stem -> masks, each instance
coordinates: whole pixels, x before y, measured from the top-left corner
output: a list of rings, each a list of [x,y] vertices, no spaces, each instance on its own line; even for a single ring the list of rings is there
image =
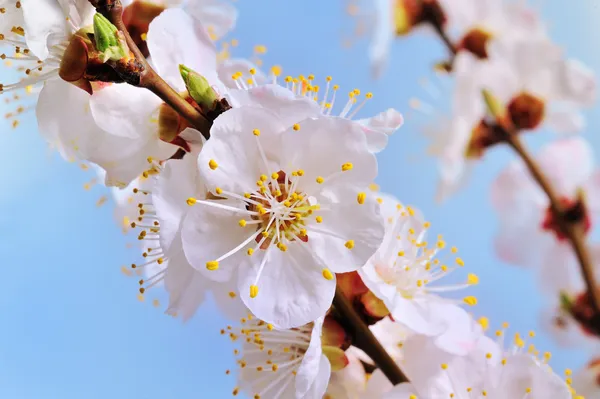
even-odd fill
[[[518,137],[518,132],[506,128],[502,126],[498,126],[500,129],[505,141],[519,156],[523,161],[534,179],[547,196],[550,203],[550,208],[559,224],[561,231],[565,234],[571,245],[579,262],[581,272],[583,276],[594,314],[600,316],[600,296],[596,288],[597,284],[593,271],[594,267],[590,256],[585,244],[585,235],[581,223],[574,223],[566,218],[565,211],[551,183],[544,174],[541,169],[522,144]],[[434,29],[452,54],[456,55],[457,51],[456,47],[452,42],[447,34],[439,24],[431,23]]]
[[[136,44],[131,37],[122,18],[123,7],[120,0],[115,0],[99,1],[89,0],[96,7],[97,11],[103,14],[124,36],[128,46],[138,62],[142,64],[144,68],[140,75],[140,82],[138,86],[148,89],[155,94],[202,133],[207,140],[210,136],[211,122],[204,117],[201,113],[183,98],[160,77],[152,68]]]
[[[336,287],[336,291],[333,303],[335,310],[342,316],[340,321],[346,330],[352,334],[353,340],[353,345],[363,350],[375,363],[382,371],[392,384],[395,385],[409,381],[405,374],[401,370],[396,363],[390,356],[360,317],[355,311],[352,305],[344,295],[340,289]]]

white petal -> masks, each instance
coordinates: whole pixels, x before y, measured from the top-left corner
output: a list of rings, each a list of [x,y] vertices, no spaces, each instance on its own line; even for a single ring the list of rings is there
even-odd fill
[[[387,136],[392,134],[403,125],[404,121],[402,114],[391,108],[373,117],[356,121],[362,125],[363,125],[366,135],[367,141],[371,151],[378,152],[384,149],[388,141]]]
[[[162,250],[168,250],[175,235],[178,231],[185,212],[189,210],[186,200],[191,197],[200,198],[206,197],[204,187],[199,177],[196,158],[193,154],[186,154],[183,159],[179,160],[174,159],[167,161],[157,179],[152,191],[152,202],[156,211],[157,216],[160,222],[160,242]]]
[[[252,88],[247,91],[248,99],[252,104],[265,108],[274,113],[286,127],[291,127],[293,124],[298,123],[307,118],[316,117],[321,116],[321,109],[317,102],[307,97],[299,96],[295,95],[292,91],[276,84],[268,84]]]
[[[210,281],[203,275],[194,269],[188,262],[184,254],[181,241],[179,234],[174,241],[172,246],[167,254],[168,259],[167,270],[165,277],[165,287],[169,295],[169,306],[166,313],[173,314],[175,313],[185,321],[192,317],[205,298],[207,291],[210,286]]]
[[[40,60],[44,60],[49,56],[48,42],[50,37],[55,36],[63,38],[67,38],[67,27],[64,12],[59,3],[55,1],[37,0],[28,0],[21,3],[25,22],[25,36],[28,47]]]
[[[246,252],[242,249],[233,255],[221,261],[217,270],[207,270],[206,266],[207,262],[216,260],[235,248],[247,239],[252,233],[250,228],[241,228],[238,223],[240,219],[240,213],[222,209],[203,204],[196,204],[186,212],[181,229],[183,247],[186,257],[192,266],[210,279],[219,282],[226,282],[231,278],[236,268],[243,268],[245,262]],[[245,209],[242,204],[231,201],[217,201],[217,203],[241,209]]]
[[[148,90],[124,84],[112,84],[95,92],[90,98],[90,107],[95,120],[99,127],[116,136],[136,139],[150,135],[158,137],[158,122],[156,118],[158,108],[162,102],[159,98]]]
[[[387,63],[389,51],[394,35],[393,8],[394,4],[392,0],[375,0],[374,4],[376,15],[376,20],[374,25],[374,29],[369,50],[369,55],[371,63],[372,73],[375,78],[381,77],[383,70]]]
[[[302,398],[311,399],[321,399],[325,393],[330,379],[331,371],[331,365],[329,361],[325,355],[321,355],[318,368],[318,373],[313,383],[310,387],[306,395],[302,397],[297,395],[296,398],[298,399]]]
[[[551,180],[559,194],[573,199],[573,197],[577,188],[585,184],[591,176],[594,169],[594,161],[592,149],[587,141],[580,137],[573,137],[573,138],[557,140],[545,146],[538,156],[539,164],[542,169]]]
[[[358,194],[363,189],[352,186],[335,186],[331,191],[327,191],[326,196],[317,197],[319,203],[324,210],[318,212],[322,217],[322,222],[318,223],[311,221],[307,222],[308,239],[306,243],[315,257],[319,259],[321,263],[328,266],[333,272],[340,273],[354,271],[363,266],[381,245],[384,233],[384,224],[379,212],[379,207],[374,195],[367,195],[364,204],[359,204],[356,199]],[[350,250],[346,245],[351,239],[353,246]]]
[[[559,75],[559,81],[562,85],[562,98],[569,101],[584,105],[589,105],[593,104],[596,98],[596,80],[594,72],[588,66],[577,60],[571,59],[561,63],[558,71]]]
[[[295,381],[296,391],[296,399],[304,398],[316,381],[317,377],[322,373],[326,373],[326,380],[329,381],[330,366],[327,366],[325,370],[320,370],[321,361],[322,357],[321,338],[324,317],[320,317],[315,320],[308,349],[306,351],[297,372]],[[324,393],[327,383],[326,383],[320,396],[313,396],[320,399]],[[325,358],[328,365],[329,361]]]
[[[179,64],[183,64],[205,77],[210,83],[215,84],[219,82],[217,75],[216,50],[206,31],[199,21],[193,18],[182,9],[172,8],[164,11],[150,23],[147,39],[148,48],[157,71],[162,78],[179,91],[186,90],[179,71]]]
[[[501,393],[503,398],[519,398],[528,387],[532,390],[529,396],[533,399],[544,399],[548,398],[565,399],[570,399],[572,396],[566,383],[557,375],[552,372],[547,365],[540,365],[531,355],[519,354],[507,358],[505,366],[498,367],[498,372],[501,376],[499,385],[494,388],[495,392]]]
[[[261,250],[254,253],[251,257],[253,263],[252,267],[240,267],[238,288],[244,302],[256,317],[280,328],[291,328],[300,326],[308,323],[323,315],[331,305],[335,290],[335,278],[329,281],[323,277],[320,269],[314,265],[314,260],[301,248],[297,248],[304,243],[291,242],[284,253],[272,245],[266,254]],[[269,256],[260,277],[257,282],[258,265],[263,256]],[[250,285],[257,285],[259,289],[258,295],[254,298],[250,298]]]
[[[411,399],[417,393],[418,393],[413,385],[409,383],[402,383],[392,387],[393,388],[382,397],[384,399]],[[376,370],[373,374],[373,378],[377,372],[377,376],[383,376],[383,374],[380,370]],[[383,380],[380,377],[379,380]]]
[[[234,28],[238,16],[238,12],[234,6],[226,1],[218,0],[204,0],[200,2],[193,1],[186,4],[185,9],[190,15],[199,20],[213,39],[217,40]]]
[[[345,183],[367,187],[375,178],[377,174],[377,162],[375,156],[369,152],[364,135],[359,124],[341,118],[323,117],[316,119],[308,119],[300,122],[300,131],[289,129],[283,134],[282,143],[281,161],[288,171],[302,169],[304,173],[297,186],[301,190],[307,189],[310,194],[321,187],[328,188],[334,185]],[[339,174],[330,182],[326,181],[318,187],[315,182],[317,177],[326,178],[335,173]],[[345,162],[353,165],[352,169],[339,175]]]
[[[396,292],[391,301],[382,298],[396,321],[404,325],[409,329],[417,333],[429,336],[436,336],[441,334],[448,329],[448,323],[443,316],[442,312],[446,310],[446,305],[441,301],[428,298],[420,298],[406,299]]]
[[[555,132],[560,133],[569,134],[581,132],[586,126],[586,121],[584,115],[577,109],[567,109],[550,110],[545,116],[546,122]]]
[[[262,147],[269,157],[273,158],[272,154],[277,153],[280,146],[280,137],[284,127],[273,113],[266,110],[253,107],[244,107],[228,110],[216,119],[211,129],[211,139],[207,141],[198,158],[200,172],[208,187],[212,189],[219,187],[225,190],[240,193],[256,191],[256,182],[262,174],[270,174],[277,171],[267,170],[261,157],[257,141],[258,139]],[[219,166],[214,170],[209,167],[209,163],[213,159]],[[253,134],[253,129],[257,129],[261,132],[258,137]]]
[[[218,65],[218,74],[221,81],[229,88],[234,89],[238,88],[232,76],[237,73],[240,72],[244,74],[243,80],[251,76],[249,72],[252,68],[257,72],[253,77],[257,85],[262,85],[267,83],[267,78],[257,65],[246,59],[234,58],[236,59],[226,59]],[[246,89],[241,91],[246,92]]]
[[[231,281],[226,283],[219,283],[213,282],[211,285],[211,293],[215,301],[217,307],[221,314],[222,315],[230,320],[238,322],[240,319],[248,316],[249,311],[242,301],[237,293],[237,281]]]

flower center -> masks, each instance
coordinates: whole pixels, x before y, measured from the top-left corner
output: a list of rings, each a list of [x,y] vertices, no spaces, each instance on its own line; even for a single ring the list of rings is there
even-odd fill
[[[488,43],[492,37],[491,33],[488,32],[480,28],[474,28],[467,32],[462,39],[458,45],[456,49],[467,51],[471,53],[481,60],[488,58],[487,47]]]
[[[277,247],[285,251],[284,237],[286,241],[294,241],[298,239],[304,242],[308,242],[308,234],[305,228],[305,223],[304,219],[312,215],[314,211],[320,208],[318,204],[312,204],[309,198],[301,192],[295,190],[293,182],[287,178],[286,172],[280,171],[272,174],[270,179],[265,175],[261,175],[257,181],[259,189],[253,196],[256,200],[246,206],[251,213],[251,220],[258,223],[257,230],[262,233],[254,240],[260,244],[260,249],[267,249],[275,239]],[[292,172],[292,176],[303,176],[303,170]]]
[[[564,216],[568,224],[583,224],[585,234],[591,229],[591,218],[583,202],[579,200],[574,200],[564,197],[559,200],[564,210]],[[548,207],[541,225],[542,230],[549,232],[554,234],[558,241],[564,242],[567,238],[561,227],[561,223],[557,219],[550,206]]]
[[[539,126],[544,117],[545,111],[545,103],[543,100],[525,92],[523,92],[510,101],[507,108],[510,117],[514,125],[518,129],[533,129]]]

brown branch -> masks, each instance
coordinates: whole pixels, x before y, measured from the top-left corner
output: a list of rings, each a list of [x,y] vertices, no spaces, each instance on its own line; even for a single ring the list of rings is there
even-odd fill
[[[122,18],[123,7],[120,0],[89,0],[99,13],[103,14],[122,33],[125,38],[129,48],[143,69],[139,74],[139,82],[136,82],[136,86],[145,88],[151,91],[159,97],[196,128],[207,140],[210,136],[210,132],[211,122],[207,119],[195,108],[183,98],[160,77],[151,67],[137,45],[132,39]]]
[[[519,156],[523,161],[534,179],[547,196],[550,203],[550,208],[559,225],[559,227],[570,243],[578,260],[580,267],[590,298],[591,306],[595,314],[600,317],[600,296],[596,288],[597,284],[593,270],[594,266],[585,244],[585,233],[581,221],[575,221],[570,220],[562,204],[551,183],[544,174],[539,166],[528,152],[521,142],[518,136],[518,132],[513,129],[501,126],[498,126],[501,134],[504,136],[504,140]],[[435,23],[431,23],[435,31],[452,54],[456,55],[457,49],[441,25]]]
[[[355,311],[352,305],[339,288],[337,288],[333,302],[334,307],[341,317],[340,322],[346,330],[351,334],[353,339],[352,344],[361,349],[374,361],[377,366],[385,375],[394,386],[403,382],[408,382],[408,379],[384,348],[361,318]]]

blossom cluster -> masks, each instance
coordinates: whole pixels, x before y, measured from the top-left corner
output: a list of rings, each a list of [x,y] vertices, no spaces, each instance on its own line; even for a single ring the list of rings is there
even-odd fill
[[[441,236],[429,233],[431,225],[419,210],[379,191],[373,184],[378,172],[376,153],[384,150],[391,135],[403,125],[402,113],[390,108],[370,118],[357,116],[373,95],[353,88],[341,101],[339,88],[329,76],[321,80],[312,75],[284,76],[278,65],[266,73],[251,60],[227,58],[214,43],[234,27],[238,12],[227,1],[155,2],[140,1],[24,0],[3,2],[0,31],[5,57],[18,66],[13,82],[0,85],[0,91],[33,95],[40,134],[66,158],[89,162],[115,194],[117,223],[138,236],[141,260],[131,265],[128,274],[140,274],[140,295],[163,287],[170,299],[165,313],[188,320],[209,296],[232,323],[221,332],[236,345],[237,381],[233,395],[243,392],[254,398],[495,398],[572,398],[569,371],[563,380],[547,365],[550,357],[526,342],[532,337],[515,334],[513,344],[504,343],[507,325],[495,331],[496,341],[486,336],[490,321],[476,318],[465,309],[478,303],[474,295],[452,296],[478,283],[476,274],[464,272],[465,262]],[[592,78],[578,64],[563,60],[536,19],[519,7],[486,10],[480,7],[465,5],[465,10],[477,9],[479,14],[447,21],[463,27],[465,38],[447,68],[457,75],[455,117],[443,157],[444,193],[454,186],[468,163],[493,143],[493,130],[479,92],[488,88],[507,109],[517,129],[532,130],[547,122],[569,132],[581,127],[577,108],[592,101]],[[564,199],[578,205],[577,199],[566,196],[588,180],[592,196],[594,180],[584,142],[568,139],[575,156],[560,152],[564,165],[549,154],[558,175],[566,178]],[[336,301],[348,302],[409,380],[394,387]],[[499,210],[513,211],[527,184],[519,164],[500,178],[495,201]],[[411,22],[411,2],[379,2],[385,21]],[[522,208],[528,217],[540,216],[543,231],[562,239],[540,201],[533,202],[536,213]],[[487,19],[493,28],[511,24],[510,35],[497,37],[471,27]],[[511,224],[497,247],[508,257],[517,257],[517,246],[503,241],[514,238]],[[550,113],[550,102],[564,102],[574,107]],[[503,73],[498,89],[487,85],[500,82],[494,73]],[[377,35],[386,42],[392,30]],[[441,7],[437,2],[424,1],[427,7]],[[556,257],[556,245],[544,253]],[[576,171],[577,181],[562,173]]]
[[[370,55],[373,71],[377,77],[383,75],[393,38],[424,30],[435,33],[445,44],[450,54],[449,59],[436,65],[442,74],[449,74],[454,81],[450,114],[428,129],[427,134],[433,140],[432,149],[438,160],[440,176],[438,199],[444,199],[465,187],[469,176],[492,147],[515,140],[535,132],[549,130],[558,135],[543,147],[536,157],[529,160],[518,159],[510,163],[491,184],[491,203],[498,216],[499,227],[493,243],[496,254],[505,263],[533,269],[548,305],[540,320],[561,345],[583,347],[592,351],[594,358],[575,378],[575,387],[589,398],[599,394],[597,359],[599,333],[591,298],[580,269],[580,259],[553,208],[552,201],[528,163],[534,162],[550,185],[566,220],[578,229],[583,240],[590,239],[597,218],[599,180],[590,143],[580,135],[586,128],[583,111],[596,101],[596,77],[592,70],[579,60],[568,58],[561,47],[553,41],[538,12],[523,2],[488,0],[386,1],[376,2]],[[598,269],[598,243],[586,244],[595,275]],[[498,131],[507,127],[512,138],[503,137]],[[357,7],[353,4],[352,12],[357,15]]]

